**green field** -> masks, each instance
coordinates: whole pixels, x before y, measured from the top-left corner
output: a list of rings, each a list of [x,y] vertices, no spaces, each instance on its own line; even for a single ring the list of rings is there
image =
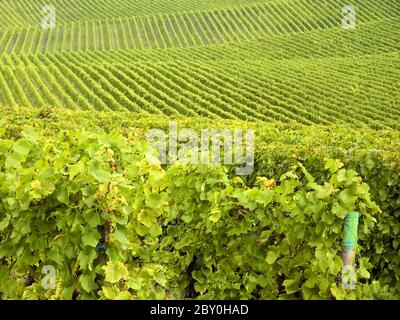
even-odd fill
[[[124,110],[154,114],[197,116],[232,119],[295,122],[306,124],[349,123],[356,126],[366,124],[374,128],[399,128],[400,30],[400,4],[396,1],[380,0],[352,1],[357,10],[357,29],[347,30],[341,27],[343,1],[330,2],[305,0],[291,1],[169,1],[165,0],[147,1],[53,1],[57,15],[56,29],[43,30],[39,23],[42,15],[41,8],[47,1],[5,1],[0,3],[0,105],[4,108],[53,106],[73,109]]]
[[[0,11],[0,300],[23,299],[236,299],[328,299],[400,299],[400,1],[391,0],[225,0],[1,0]],[[254,130],[254,163],[251,174],[239,176],[234,164],[151,163],[146,135],[155,128],[169,132],[171,120],[176,120],[180,130]],[[343,287],[342,233],[348,211],[360,212],[356,257],[357,284],[352,291]],[[342,27],[343,7],[350,4],[356,8],[356,25],[352,30]],[[55,28],[44,29],[41,23],[47,13],[41,10],[47,5],[55,7]],[[45,266],[56,271],[49,279]]]

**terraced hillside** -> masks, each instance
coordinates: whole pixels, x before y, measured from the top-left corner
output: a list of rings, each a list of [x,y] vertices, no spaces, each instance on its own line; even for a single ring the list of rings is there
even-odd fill
[[[49,2],[45,0],[5,0],[0,3],[0,105],[4,108],[58,106],[74,109],[127,110],[144,113],[252,120],[295,122],[310,124],[350,123],[357,126],[366,124],[374,128],[390,127],[400,129],[400,2],[396,0],[354,0],[351,4],[357,8],[356,29],[342,28],[343,8],[349,1],[295,0],[212,1],[208,0],[144,0],[140,1],[116,0],[54,0]],[[44,30],[40,24],[43,17],[42,8],[49,3],[56,8],[57,28]]]

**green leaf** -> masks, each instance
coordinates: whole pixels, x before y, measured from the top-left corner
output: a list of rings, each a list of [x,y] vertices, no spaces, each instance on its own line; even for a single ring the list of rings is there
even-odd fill
[[[165,275],[166,274],[161,273],[157,273],[156,277],[155,278],[156,282],[163,287],[166,287],[167,283],[167,279]]]
[[[344,169],[342,169],[338,171],[337,176],[337,181],[340,183],[344,182],[345,180],[346,182],[346,170]]]
[[[0,222],[0,231],[3,231],[9,224],[11,216],[10,214],[6,214],[5,218]]]
[[[83,173],[85,169],[84,164],[85,163],[79,162],[74,165],[71,165],[69,168],[69,174],[70,180],[74,179],[78,174]]]
[[[129,274],[128,270],[127,269],[123,263],[119,262],[118,262],[114,264],[108,261],[107,265],[102,267],[102,268],[105,272],[105,279],[106,281],[111,283],[115,283],[121,280],[122,279],[126,279]]]
[[[339,198],[346,209],[349,210],[349,211],[354,209],[355,203],[358,198],[355,194],[352,189],[346,188],[339,194]]]
[[[274,251],[270,251],[267,253],[266,262],[269,264],[273,264],[276,260],[278,256],[278,254]]]
[[[335,217],[332,213],[328,212],[324,212],[322,215],[321,221],[328,225],[332,225],[335,219]]]
[[[336,159],[328,159],[325,165],[325,169],[329,169],[330,172],[333,173],[337,172],[340,168],[342,168],[344,164],[338,160]]]
[[[333,186],[330,184],[325,182],[324,186],[317,186],[316,189],[316,197],[319,199],[325,199],[329,198],[334,190]]]
[[[155,209],[159,209],[163,207],[162,206],[166,204],[168,200],[168,194],[166,193],[153,193],[146,197],[146,205],[151,208]]]
[[[84,273],[79,277],[79,281],[81,285],[81,286],[86,292],[90,293],[94,290],[97,289],[97,286],[94,280],[96,276],[96,273],[89,273],[91,274]]]
[[[247,207],[249,206],[249,202],[250,202],[248,198],[246,193],[241,189],[236,189],[233,194],[232,196],[238,199],[238,203],[244,207],[248,208]]]
[[[198,282],[197,281],[194,285],[194,287],[195,291],[201,294],[204,294],[206,291],[208,286],[207,283],[202,284]]]
[[[305,281],[303,286],[306,288],[311,288],[315,287],[318,283],[319,279],[318,275],[315,271],[309,270],[308,270],[304,273],[307,280]]]
[[[314,183],[315,179],[307,170],[299,161],[298,164],[302,171],[305,176],[309,182],[310,185]]]
[[[82,234],[82,243],[87,246],[96,247],[99,242],[100,238],[100,233],[94,230],[95,231],[87,231]]]
[[[291,170],[286,173],[282,175],[281,175],[279,180],[282,181],[283,181],[289,178],[292,179],[296,180],[300,178],[297,176],[299,175],[295,174],[295,172]]]
[[[104,183],[108,181],[110,179],[111,175],[110,173],[104,170],[99,169],[92,172],[92,176],[100,183]]]
[[[315,251],[315,255],[316,259],[321,261],[325,261],[327,256],[327,250],[322,247],[317,247]]]
[[[30,150],[30,144],[28,141],[24,140],[18,140],[13,146],[13,150],[20,155],[20,156],[25,157],[29,154]]]
[[[128,287],[134,290],[140,290],[142,289],[141,280],[139,277],[130,277],[128,280]]]
[[[35,144],[38,138],[38,135],[35,129],[31,127],[27,127],[29,128],[25,128],[22,132],[22,135],[31,142]]]
[[[214,209],[211,213],[209,217],[209,220],[215,223],[219,221],[221,217],[221,211],[218,209]]]
[[[11,155],[6,158],[5,167],[9,169],[10,168],[17,168],[20,164],[23,158],[22,156],[15,152],[14,151]]]
[[[123,230],[119,229],[117,229],[116,231],[115,229],[114,235],[115,239],[119,241],[120,243],[124,244],[128,244],[129,242],[128,238],[126,236],[125,232]]]
[[[368,279],[372,276],[371,275],[368,271],[368,270],[364,268],[360,268],[361,269],[358,269],[357,273],[360,277],[361,278]]]
[[[337,287],[335,283],[331,288],[330,290],[334,298],[335,296],[336,300],[343,300],[345,298],[346,294],[346,293],[345,289],[341,286]]]
[[[93,261],[97,256],[97,253],[95,249],[86,247],[85,250],[80,251],[79,255],[78,256],[78,263],[82,270],[86,270],[87,269],[91,270],[91,265]]]
[[[116,263],[124,259],[122,252],[123,251],[119,248],[121,247],[109,247],[106,252],[111,262]]]
[[[340,257],[336,256],[335,256],[329,266],[329,273],[333,275],[337,275],[339,273],[343,266],[343,261]]]
[[[283,284],[285,288],[285,290],[287,294],[291,294],[297,292],[299,290],[298,283],[298,279],[287,279],[283,281]]]
[[[39,258],[38,256],[28,252],[24,252],[24,253],[20,259],[19,261],[20,261],[28,265],[33,265],[39,262]]]
[[[264,205],[267,205],[272,201],[274,193],[272,190],[259,190],[255,188],[253,188],[247,192],[248,198]]]
[[[338,203],[334,203],[332,207],[332,213],[336,216],[342,219],[344,219],[346,217],[348,210],[347,210],[344,208]]]
[[[100,225],[100,215],[95,210],[91,209],[87,210],[86,210],[83,215],[84,220],[87,222],[90,227],[95,228],[99,225]]]
[[[110,287],[103,286],[102,289],[102,293],[103,293],[105,298],[107,299],[114,300],[126,300],[133,299],[128,291],[120,291],[115,284],[114,286]]]
[[[67,204],[68,206],[69,202],[69,194],[68,190],[65,186],[61,186],[57,192],[57,199],[60,203]]]
[[[360,259],[360,266],[357,271],[357,275],[361,276],[359,277],[362,278],[368,279],[370,278],[370,274],[367,269],[372,267],[372,264],[367,260],[369,259],[364,257]]]
[[[71,286],[64,288],[62,291],[62,296],[63,300],[72,300],[73,293],[75,289],[75,286]]]
[[[260,243],[264,243],[269,240],[270,235],[271,237],[271,232],[269,231],[263,231],[261,234],[259,239]]]

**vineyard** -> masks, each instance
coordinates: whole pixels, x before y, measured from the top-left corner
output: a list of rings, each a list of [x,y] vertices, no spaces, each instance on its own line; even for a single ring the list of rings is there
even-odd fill
[[[2,0],[0,8],[0,299],[400,299],[400,2],[396,0],[350,0],[356,11],[356,28],[344,28],[342,23],[348,1],[302,0]],[[171,119],[177,120],[179,127],[198,130],[211,127],[223,130],[255,130],[255,170],[248,176],[237,177],[234,165],[149,164],[146,134],[154,128],[168,130]],[[341,234],[346,212],[360,212],[356,290],[345,290],[341,285]],[[42,265],[55,267],[58,279],[50,289],[43,285]],[[51,29],[42,26],[48,5],[55,7],[55,25]]]
[[[221,1],[181,1],[176,7],[167,5],[165,0],[133,2],[121,1],[56,1],[58,12],[56,29],[43,30],[38,23],[44,1],[24,1],[2,1],[0,37],[0,103],[4,108],[58,106],[72,109],[123,110],[171,115],[202,116],[217,118],[295,122],[310,124],[350,123],[356,125],[366,124],[374,128],[400,128],[399,88],[400,4],[396,1],[356,1],[358,27],[353,30],[343,29],[341,25],[343,2],[301,0],[295,1]]]

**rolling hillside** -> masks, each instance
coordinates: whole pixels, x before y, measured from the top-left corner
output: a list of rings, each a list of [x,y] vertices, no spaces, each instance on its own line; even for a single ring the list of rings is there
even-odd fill
[[[347,30],[341,27],[343,1],[301,0],[237,1],[184,0],[171,3],[166,0],[147,1],[103,0],[53,1],[57,16],[55,29],[43,30],[40,24],[43,14],[41,10],[48,1],[8,0],[0,3],[0,104],[3,108],[56,106],[74,109],[123,110],[175,116],[202,116],[216,118],[294,122],[309,124],[351,123],[357,126],[366,124],[374,128],[400,128],[400,56],[400,3],[394,0],[364,1],[352,1],[357,9],[357,29]]]

